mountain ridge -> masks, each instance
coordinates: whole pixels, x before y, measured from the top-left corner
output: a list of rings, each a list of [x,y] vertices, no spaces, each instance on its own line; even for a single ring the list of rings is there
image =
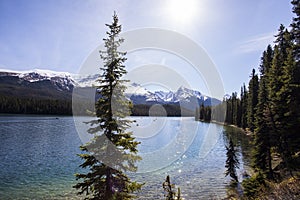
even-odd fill
[[[42,98],[46,98],[49,96],[50,98],[67,99],[71,98],[73,89],[78,87],[85,88],[91,88],[93,84],[96,84],[96,80],[99,76],[98,74],[90,75],[80,75],[67,72],[59,72],[48,70],[32,69],[34,70],[19,71],[0,69],[0,95],[19,96],[21,93],[21,97],[31,96],[38,98],[40,90],[43,93]],[[132,100],[134,104],[181,104],[186,106],[191,109],[193,109],[202,103],[206,106],[215,105],[219,104],[221,101],[217,99],[201,94],[201,92],[180,86],[177,91],[149,91],[141,85],[137,83],[132,83],[126,87],[125,95]],[[46,95],[48,91],[49,95]]]

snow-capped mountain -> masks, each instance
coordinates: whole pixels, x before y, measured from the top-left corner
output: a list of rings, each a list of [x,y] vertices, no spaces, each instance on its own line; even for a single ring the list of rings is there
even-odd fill
[[[155,103],[164,104],[179,104],[184,106],[188,108],[194,109],[194,107],[199,105],[203,103],[205,106],[216,105],[220,103],[221,101],[217,99],[202,94],[198,91],[183,87],[184,86],[180,87],[177,91],[149,91],[140,85],[136,83],[134,83],[127,87],[130,89],[126,91],[126,96],[132,100],[134,104],[151,104]]]
[[[61,96],[63,93],[62,92],[67,93],[70,97],[74,87],[78,87],[82,88],[91,87],[94,85],[97,85],[96,81],[99,77],[99,74],[91,75],[83,75],[73,74],[66,72],[58,72],[46,70],[41,70],[37,69],[28,71],[21,71],[1,70],[0,68],[0,84],[5,84],[9,83],[15,85],[13,86],[19,90],[16,91],[25,90],[30,87],[29,93],[38,93],[38,90],[32,90],[38,88],[43,89],[44,92],[50,91],[53,95],[55,90],[59,91]],[[177,91],[150,91],[141,85],[136,83],[132,83],[127,86],[127,90],[125,92],[126,96],[132,100],[134,104],[151,104],[155,103],[164,104],[195,104],[199,105],[201,102],[205,105],[215,105],[221,102],[220,101],[202,94],[198,91],[190,89],[184,87],[180,87]],[[33,95],[36,96],[37,94]]]
[[[87,75],[71,74],[73,75],[71,75],[76,84],[76,86],[81,87],[90,87],[94,85],[98,85],[96,84],[96,80],[99,78],[99,74]]]
[[[56,72],[48,70],[42,70],[36,69],[29,71],[21,71],[1,70],[0,68],[0,77],[8,77],[6,76],[18,77],[20,82],[25,81],[32,83],[37,82],[46,81],[50,81],[51,84],[61,91],[66,91],[64,90],[70,91],[77,85],[73,78],[71,74],[67,72]]]
[[[169,103],[173,104],[174,103],[180,103],[185,102],[189,103],[193,102],[193,101],[198,103],[200,102],[205,104],[206,105],[215,104],[219,103],[219,101],[215,99],[214,99],[212,103],[212,98],[202,94],[198,91],[186,88],[182,86],[176,91],[157,91],[151,92],[144,88],[140,85],[136,83],[132,83],[128,88],[129,88],[126,92],[127,97],[134,101],[132,102],[137,102],[140,104],[146,104],[150,102],[155,102],[167,104]]]

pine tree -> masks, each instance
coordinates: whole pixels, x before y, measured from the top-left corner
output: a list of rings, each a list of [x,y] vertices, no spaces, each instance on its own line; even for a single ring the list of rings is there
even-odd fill
[[[238,178],[236,173],[236,169],[240,168],[239,167],[239,162],[237,156],[237,152],[235,148],[232,140],[230,138],[229,145],[230,146],[226,146],[227,154],[226,152],[227,158],[225,167],[227,168],[227,169],[225,173],[225,177],[226,176],[230,175],[234,182],[238,182]]]
[[[218,122],[223,122],[221,123],[225,122],[226,114],[226,101],[227,100],[223,99],[222,103],[221,103],[217,105],[212,107],[212,111],[211,120],[214,120]]]
[[[272,62],[272,57],[273,51],[270,44],[264,52],[261,60],[260,71],[260,76],[258,96],[258,100],[257,109],[255,115],[255,128],[254,132],[255,132],[254,144],[253,161],[254,167],[257,171],[261,171],[268,174],[268,176],[271,180],[273,178],[272,161],[271,151],[272,143],[271,129],[269,125],[268,119],[269,119],[267,115],[269,106],[267,88],[267,84],[266,83],[268,79],[267,75],[270,69]]]
[[[249,89],[247,101],[247,124],[249,129],[253,132],[254,130],[254,118],[257,102],[258,104],[258,77],[256,73],[255,75],[255,69],[252,70],[251,78],[249,82]]]
[[[211,117],[212,113],[211,106],[206,106],[208,107],[205,107],[204,121],[209,122],[211,121]]]
[[[296,61],[299,65],[300,57],[300,0],[292,0],[291,2],[293,6],[293,13],[296,15],[293,19],[293,21],[291,25],[292,29],[291,32],[293,37],[294,43],[295,44],[293,48],[293,54]],[[300,76],[299,78],[298,81],[300,78]]]
[[[230,97],[230,98],[226,100],[226,117],[225,122],[228,124],[233,124],[233,110],[232,101],[232,97]]]
[[[200,107],[200,117],[199,115],[200,119],[200,120],[204,120],[205,118],[205,110],[203,102]]]
[[[126,73],[125,67],[123,64],[126,59],[124,52],[119,52],[118,48],[124,40],[118,37],[122,27],[118,23],[118,16],[113,14],[113,24],[106,24],[110,30],[107,32],[108,38],[104,39],[106,51],[100,51],[100,55],[104,62],[104,67],[100,69],[104,72],[98,80],[99,85],[97,91],[100,97],[96,103],[96,112],[97,120],[90,121],[91,128],[87,131],[95,136],[91,141],[81,146],[83,153],[79,155],[84,161],[80,166],[90,170],[85,174],[76,174],[76,179],[84,179],[73,187],[80,190],[77,194],[87,194],[86,199],[103,199],[107,200],[114,199],[131,199],[134,197],[133,192],[141,188],[141,184],[131,181],[125,173],[129,171],[135,172],[137,169],[134,163],[141,158],[137,155],[137,143],[131,132],[125,131],[130,125],[131,121],[124,118],[129,115],[130,106],[130,102],[125,98],[124,94],[125,86],[123,85],[124,81],[119,79]]]
[[[270,44],[269,46],[268,44],[266,51],[263,52],[263,55],[261,59],[261,64],[259,70],[260,70],[260,74],[261,76],[265,76],[266,80],[271,67],[273,58],[273,49]]]
[[[295,94],[292,86],[296,83],[293,80],[296,67],[296,64],[294,60],[292,49],[289,49],[287,58],[285,62],[283,67],[283,71],[282,80],[283,84],[281,88],[278,92],[278,95],[281,99],[282,103],[278,106],[281,114],[280,123],[282,130],[280,129],[281,153],[286,166],[290,170],[292,170],[291,164],[292,160],[292,155],[299,150],[299,146],[300,138],[298,132],[300,127],[297,109],[297,103]]]
[[[237,93],[235,92],[233,92],[231,97],[232,111],[232,124],[238,126],[240,126],[240,118],[241,120],[240,114],[241,116],[240,111],[240,101],[237,97]]]
[[[283,112],[279,108],[279,104],[285,102],[280,102],[281,98],[278,93],[283,85],[283,67],[287,57],[287,52],[289,48],[291,48],[290,34],[289,33],[285,28],[282,24],[278,30],[279,32],[276,36],[273,59],[272,60],[272,64],[268,73],[267,74],[268,80],[267,85],[268,83],[268,92],[270,103],[271,110],[274,116],[272,117],[274,121],[274,123],[278,120],[280,120],[282,114],[279,112]],[[275,123],[273,128],[277,129],[279,127],[275,127]]]
[[[241,127],[241,123],[243,122],[241,122],[242,116],[241,118],[242,114],[241,100],[236,96],[236,102],[235,106],[236,114],[236,125],[239,127]]]
[[[283,70],[282,69],[282,65],[279,47],[276,45],[274,49],[274,56],[272,61],[272,65],[268,74],[268,80],[267,84],[268,92],[268,98],[270,101],[270,107],[273,115],[275,115],[276,112],[277,114],[277,110],[276,106],[278,102],[277,103],[278,94],[277,92],[279,91],[283,84],[280,78],[282,75]],[[275,119],[272,119],[274,121],[273,125],[274,127],[272,128],[276,129],[275,124]],[[272,116],[272,118],[276,117],[274,116]]]
[[[245,84],[243,84],[243,86],[241,88],[241,95],[240,93],[241,99],[241,126],[244,130],[247,126],[247,103],[248,95]]]
[[[288,49],[291,48],[291,37],[290,33],[285,27],[283,24],[281,24],[278,30],[278,34],[274,36],[276,37],[275,44],[277,45],[280,52],[280,62],[284,62],[288,55]]]
[[[282,24],[281,26],[276,41],[276,45],[274,51],[274,55],[271,68],[268,77],[268,93],[270,104],[270,111],[269,113],[272,130],[275,134],[276,141],[278,141],[276,147],[282,158],[287,168],[289,166],[291,155],[292,154],[288,140],[291,135],[287,132],[293,129],[288,130],[288,124],[291,124],[291,119],[289,115],[294,112],[291,107],[289,108],[293,101],[293,96],[291,90],[291,85],[293,79],[294,63],[292,53],[291,54],[292,44],[291,35],[286,29],[284,30]]]
[[[267,100],[265,78],[260,79],[259,88],[259,97],[255,118],[255,128],[254,133],[255,131],[254,146],[254,153],[253,155],[254,167],[257,171],[261,171],[265,173],[269,172],[268,173],[268,177],[271,178],[273,177],[272,165],[271,148],[271,138],[269,129],[268,122],[265,115],[266,113]]]
[[[290,74],[292,75],[291,80],[290,86],[292,91],[293,103],[292,108],[295,112],[300,105],[300,0],[292,0],[293,9],[293,13],[296,15],[293,19],[293,21],[291,25],[292,29],[291,31],[293,42],[293,47],[292,45],[294,61],[292,65],[289,66],[293,66],[293,70]],[[299,114],[294,116],[297,120],[296,124],[300,125],[300,112],[297,113]],[[294,130],[299,130],[299,126],[294,128],[296,129]]]

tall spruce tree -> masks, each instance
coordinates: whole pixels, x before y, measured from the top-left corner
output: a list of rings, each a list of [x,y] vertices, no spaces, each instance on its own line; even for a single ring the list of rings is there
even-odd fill
[[[233,124],[233,108],[232,101],[232,97],[230,97],[230,98],[226,100],[226,117],[225,122],[229,124]]]
[[[263,52],[263,55],[261,59],[261,64],[259,69],[261,77],[264,76],[265,78],[266,79],[272,64],[273,54],[273,49],[270,44],[269,46],[268,44],[266,51]]]
[[[288,139],[290,136],[288,132],[287,125],[290,124],[290,118],[287,117],[290,112],[294,112],[289,108],[289,102],[293,101],[291,93],[292,67],[293,58],[291,55],[292,44],[291,35],[281,24],[276,40],[276,44],[274,50],[274,56],[272,61],[272,65],[268,77],[268,91],[270,110],[269,114],[270,116],[270,123],[276,139],[278,141],[276,146],[279,153],[280,153],[286,167],[290,166],[291,156],[291,151]]]
[[[292,29],[291,32],[293,37],[294,43],[295,44],[293,48],[294,52],[293,53],[294,56],[296,61],[299,63],[300,59],[300,0],[292,0],[291,2],[293,6],[293,12],[296,16],[294,17],[291,25]],[[299,78],[298,81],[300,78],[300,76]]]
[[[273,123],[273,131],[276,131],[277,128],[275,122],[277,120],[278,116],[278,107],[277,107],[279,102],[278,97],[278,92],[282,86],[283,85],[281,77],[282,77],[283,72],[282,68],[283,64],[281,60],[282,60],[279,48],[277,45],[274,48],[274,56],[272,60],[272,64],[270,70],[268,74],[268,80],[267,84],[268,92],[268,98],[270,102],[270,112],[271,110],[273,116],[271,116]]]
[[[288,53],[288,49],[291,48],[291,37],[290,33],[283,24],[281,24],[278,30],[278,34],[274,36],[276,37],[275,41],[276,46],[277,45],[280,52],[280,61],[283,62],[287,57]]]
[[[292,171],[292,155],[299,150],[299,146],[300,138],[298,132],[300,127],[299,122],[297,107],[300,105],[297,105],[296,97],[294,93],[292,85],[294,84],[293,76],[295,71],[296,65],[293,55],[292,50],[293,49],[289,49],[287,58],[285,62],[283,67],[283,71],[282,80],[283,84],[279,91],[278,90],[278,95],[283,103],[279,105],[280,114],[282,114],[281,118],[279,118],[280,128],[280,140],[281,144],[280,148],[282,156],[288,170]]]
[[[78,183],[73,187],[79,190],[78,194],[86,194],[86,199],[102,199],[106,200],[115,199],[121,200],[126,199],[131,199],[134,197],[133,192],[141,188],[141,184],[131,181],[125,173],[129,171],[133,172],[137,170],[135,163],[141,158],[137,155],[137,145],[139,144],[132,135],[132,133],[126,131],[131,122],[125,118],[129,113],[130,102],[124,97],[124,90],[127,88],[123,85],[125,80],[119,80],[126,72],[124,64],[126,52],[118,52],[118,48],[124,40],[119,37],[121,30],[121,25],[118,24],[118,17],[114,12],[112,24],[105,24],[110,29],[107,33],[108,37],[104,39],[106,50],[100,51],[100,55],[104,62],[104,67],[100,68],[104,73],[99,77],[97,91],[100,97],[96,104],[96,113],[97,119],[90,122],[91,128],[87,131],[95,136],[91,141],[81,146],[81,148],[85,153],[78,155],[85,161],[80,166],[89,170],[87,173],[76,174],[76,178],[83,181]]]
[[[248,128],[252,131],[254,131],[254,118],[256,110],[256,106],[258,102],[258,77],[256,73],[255,74],[255,69],[252,70],[251,78],[249,82],[249,89],[247,101],[247,122]]]
[[[232,140],[230,138],[229,145],[230,146],[226,146],[227,154],[226,152],[227,158],[225,166],[227,169],[225,173],[225,176],[231,175],[230,176],[234,182],[238,182],[238,177],[236,173],[236,169],[240,168],[239,167],[239,162],[237,156],[237,152],[234,145]]]
[[[272,57],[273,51],[270,44],[264,52],[261,60],[260,71],[260,76],[258,96],[258,102],[256,111],[255,116],[255,127],[254,131],[255,133],[254,144],[253,163],[255,169],[262,172],[267,173],[267,177],[271,179],[273,178],[272,161],[271,151],[272,143],[272,138],[268,120],[269,119],[267,115],[268,113],[268,95],[266,85],[267,79],[267,75],[272,63]]]
[[[262,170],[260,171],[266,172],[268,167],[268,158],[270,154],[269,133],[267,124],[264,118],[264,113],[266,100],[265,95],[266,91],[265,82],[263,78],[261,81],[260,79],[259,90],[259,100],[256,112],[255,121],[255,127],[254,152],[253,156],[254,160],[254,167],[258,170]]]
[[[232,94],[232,100],[233,120],[232,124],[233,124],[239,127],[240,125],[240,101],[237,96],[237,94],[238,93],[234,92]]]
[[[293,43],[292,50],[293,48],[293,55],[294,59],[293,66],[293,70],[289,73],[292,75],[291,80],[291,84],[290,84],[293,100],[293,105],[290,105],[293,107],[294,113],[300,105],[300,0],[292,0],[293,9],[293,13],[297,16],[294,17],[291,25],[292,29],[291,31]],[[296,126],[293,128],[296,130],[300,130],[300,111],[295,113],[299,113],[293,117],[295,117],[297,121],[295,123]],[[299,140],[297,139],[295,142]]]
[[[244,130],[247,126],[247,104],[248,94],[245,84],[243,84],[243,86],[241,88],[241,95],[240,93],[241,99],[241,126]]]

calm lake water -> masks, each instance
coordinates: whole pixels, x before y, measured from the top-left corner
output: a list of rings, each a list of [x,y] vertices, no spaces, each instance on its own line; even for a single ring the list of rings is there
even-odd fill
[[[133,117],[132,131],[140,142],[139,152],[143,159],[138,165],[139,169],[138,173],[128,174],[135,180],[146,183],[143,188],[138,194],[139,199],[163,199],[162,183],[167,175],[171,175],[171,182],[179,186],[185,199],[223,199],[226,195],[226,187],[231,179],[224,177],[226,154],[225,146],[229,137],[233,139],[239,150],[239,157],[241,165],[238,171],[239,177],[246,169],[248,172],[249,158],[249,149],[248,138],[237,129],[214,124],[195,122],[193,118],[172,117],[168,118],[142,117]],[[81,152],[78,147],[87,139],[83,132],[84,128],[77,123],[82,119],[74,121],[73,117],[13,115],[1,115],[0,120],[0,178],[0,199],[80,199],[72,187],[76,182],[73,174],[80,171],[81,160],[75,155]]]

